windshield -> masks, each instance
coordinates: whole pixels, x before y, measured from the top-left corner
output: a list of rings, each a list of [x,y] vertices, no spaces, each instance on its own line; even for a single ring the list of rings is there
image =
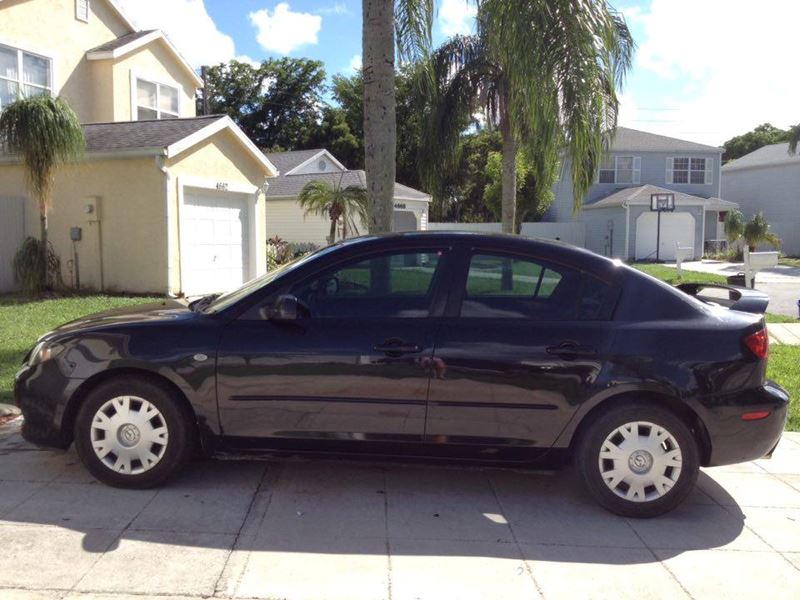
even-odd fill
[[[250,294],[269,284],[280,276],[291,271],[315,258],[325,251],[332,247],[329,247],[297,258],[277,267],[265,274],[249,281],[239,288],[230,292],[220,295],[202,309],[204,313],[216,313],[226,309],[248,296]]]

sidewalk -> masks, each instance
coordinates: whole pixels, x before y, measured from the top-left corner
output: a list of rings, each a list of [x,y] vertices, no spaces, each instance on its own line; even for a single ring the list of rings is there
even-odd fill
[[[770,343],[775,344],[796,345],[800,345],[800,323],[772,323],[767,326],[770,339]]]

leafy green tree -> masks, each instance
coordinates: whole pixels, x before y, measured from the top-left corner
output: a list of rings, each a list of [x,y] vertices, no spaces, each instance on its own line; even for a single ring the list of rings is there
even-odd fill
[[[52,201],[51,194],[55,173],[65,163],[79,159],[86,148],[84,134],[77,116],[65,100],[45,94],[22,98],[6,106],[0,114],[0,143],[5,144],[9,151],[21,158],[29,187],[38,204],[40,223],[40,245],[41,259],[32,264],[38,265],[40,290],[48,286],[48,264],[52,264],[48,239],[48,212]]]
[[[364,90],[363,94],[365,165],[370,210],[368,230],[372,233],[390,231],[392,227],[393,199],[396,175],[397,119],[395,87],[395,57],[410,60],[426,54],[430,45],[434,6],[434,0],[362,0],[362,55]]]
[[[724,149],[723,160],[727,161],[736,159],[767,145],[788,141],[789,137],[789,131],[778,128],[769,123],[764,123],[751,131],[741,135],[733,137],[723,144]]]
[[[328,217],[330,221],[330,232],[328,238],[330,244],[335,243],[337,225],[341,219],[343,232],[341,237],[346,238],[349,232],[358,233],[358,225],[367,222],[367,200],[366,191],[363,187],[353,185],[342,187],[341,176],[337,183],[331,184],[325,181],[311,181],[304,186],[298,198],[299,204],[304,210],[306,215],[315,214]]]
[[[770,230],[770,226],[760,210],[752,219],[745,224],[742,236],[751,251],[755,251],[758,245],[764,243],[768,243],[774,247],[779,248],[781,244],[781,240],[774,234]]]
[[[516,220],[514,228],[514,233],[519,233],[523,222],[528,221],[540,221],[552,203],[554,196],[552,185],[546,185],[556,178],[558,166],[558,160],[553,160],[546,168],[545,185],[540,185],[542,181],[537,178],[538,169],[525,152],[518,152],[516,159],[517,203]],[[502,153],[494,151],[489,154],[485,169],[487,183],[484,189],[484,200],[493,213],[495,219],[499,220],[502,212]]]
[[[322,121],[311,136],[308,147],[317,147],[326,148],[348,168],[353,169],[360,168],[363,164],[363,141],[354,135],[347,121],[347,114],[342,108],[334,107],[326,107],[323,111]]]
[[[283,57],[278,59],[267,59],[257,67],[238,61],[217,65],[207,69],[208,103],[211,112],[229,115],[258,147],[267,151],[308,148],[323,118],[322,106],[326,74],[322,62],[308,59]],[[199,108],[203,107],[200,99]]]
[[[544,188],[555,181],[547,181],[548,169],[562,150],[571,161],[575,211],[580,209],[583,197],[592,184],[603,151],[606,135],[615,128],[618,106],[616,92],[630,66],[634,43],[622,16],[614,11],[603,0],[482,0],[479,4],[477,35],[455,37],[436,50],[428,64],[430,76],[421,80],[430,105],[426,120],[426,132],[420,164],[426,170],[424,179],[437,188],[437,168],[451,168],[457,156],[458,138],[476,111],[482,110],[488,125],[499,130],[502,137],[502,222],[504,231],[513,232],[516,222],[517,152],[524,147],[535,160],[536,178]]]

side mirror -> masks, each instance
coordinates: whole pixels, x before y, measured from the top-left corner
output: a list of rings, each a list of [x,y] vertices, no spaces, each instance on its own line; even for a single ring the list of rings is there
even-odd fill
[[[298,319],[301,313],[301,305],[299,301],[295,296],[288,294],[283,294],[278,297],[273,305],[268,311],[267,316],[269,320],[278,321],[293,321]]]

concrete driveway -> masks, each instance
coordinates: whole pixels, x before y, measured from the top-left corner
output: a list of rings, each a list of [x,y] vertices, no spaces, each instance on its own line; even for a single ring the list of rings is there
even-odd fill
[[[603,512],[585,495],[570,470],[553,473],[489,468],[333,460],[273,460],[266,462],[196,462],[178,480],[157,491],[123,491],[94,483],[73,454],[38,450],[20,441],[17,422],[0,429],[0,599],[140,599],[144,596],[297,599],[443,599],[628,598],[796,598],[800,589],[800,435],[786,435],[773,460],[705,471],[688,502],[672,514],[653,520],[627,520]]]

